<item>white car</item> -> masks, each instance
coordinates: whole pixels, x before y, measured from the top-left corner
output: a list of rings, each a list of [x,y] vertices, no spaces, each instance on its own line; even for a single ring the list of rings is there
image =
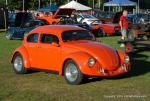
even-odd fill
[[[98,19],[91,15],[87,14],[78,14],[77,17],[77,21],[81,23],[90,25],[95,24],[102,24],[102,22]]]

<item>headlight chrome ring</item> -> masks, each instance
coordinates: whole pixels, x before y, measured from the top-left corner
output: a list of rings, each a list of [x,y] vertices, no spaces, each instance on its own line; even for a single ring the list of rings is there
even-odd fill
[[[90,67],[94,66],[96,62],[94,58],[89,58],[88,63],[88,64]]]

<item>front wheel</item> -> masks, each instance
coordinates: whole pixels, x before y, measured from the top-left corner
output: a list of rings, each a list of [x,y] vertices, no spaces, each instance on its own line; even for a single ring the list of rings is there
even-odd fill
[[[14,71],[18,74],[23,74],[27,73],[27,70],[24,66],[24,62],[22,56],[20,55],[22,54],[16,53],[13,59],[13,67]]]
[[[81,83],[83,79],[83,75],[78,66],[74,61],[70,60],[66,62],[64,66],[64,75],[65,79],[67,82],[68,83],[74,85],[80,84]]]

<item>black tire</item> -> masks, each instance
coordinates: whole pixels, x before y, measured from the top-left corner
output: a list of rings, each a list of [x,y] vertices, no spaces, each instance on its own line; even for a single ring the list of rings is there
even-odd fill
[[[100,35],[104,37],[107,36],[107,35],[104,30],[103,28],[100,28],[98,32],[98,37]]]
[[[69,60],[65,63],[64,68],[64,72],[63,70],[64,77],[68,84],[74,85],[78,85],[78,84],[82,83],[82,82],[84,78],[84,76],[80,70],[78,66],[74,61],[70,60]],[[74,74],[74,76],[76,76],[74,79],[73,74],[73,72],[69,71],[72,73],[69,74],[68,69],[72,70],[69,68],[72,68],[68,66],[71,65],[75,67],[71,67],[75,69],[74,72],[75,72],[76,70],[77,74]],[[70,78],[69,79],[69,75],[72,75]],[[71,81],[71,79],[72,79],[72,80]]]
[[[16,53],[13,58],[13,63],[12,61],[13,65],[13,68],[16,74],[23,74],[27,73],[27,70],[24,66],[24,62],[22,57],[20,53]]]

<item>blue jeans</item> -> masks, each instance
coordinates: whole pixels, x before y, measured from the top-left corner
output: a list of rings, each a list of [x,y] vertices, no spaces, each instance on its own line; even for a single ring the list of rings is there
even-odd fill
[[[122,37],[127,37],[127,29],[123,28],[121,31]]]

